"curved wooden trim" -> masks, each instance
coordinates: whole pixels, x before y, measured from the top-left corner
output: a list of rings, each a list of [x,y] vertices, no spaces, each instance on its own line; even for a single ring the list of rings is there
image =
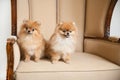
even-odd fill
[[[15,39],[12,38],[10,39],[11,38],[7,39],[6,52],[7,50],[7,75],[6,80],[13,80],[14,79],[13,75],[14,71],[13,72],[14,66],[14,59],[13,46],[14,42],[15,44]]]
[[[106,18],[105,25],[104,37],[107,38],[109,37],[110,33],[110,25],[113,12],[115,6],[118,0],[111,0],[111,1],[110,5],[108,9]]]
[[[17,34],[17,0],[11,0],[11,18],[12,24],[11,22],[12,28],[12,32],[11,30],[12,33],[11,34],[16,36]]]

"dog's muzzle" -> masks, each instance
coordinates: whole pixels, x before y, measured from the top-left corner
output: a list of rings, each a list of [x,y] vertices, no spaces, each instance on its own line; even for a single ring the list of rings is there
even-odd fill
[[[70,34],[68,33],[65,35],[63,35],[67,38],[71,37],[70,36]]]
[[[28,34],[32,34],[32,32],[28,30],[27,32]]]

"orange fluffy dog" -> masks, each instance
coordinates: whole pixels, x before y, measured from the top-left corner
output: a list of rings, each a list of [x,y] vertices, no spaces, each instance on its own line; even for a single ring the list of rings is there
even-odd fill
[[[62,59],[65,63],[69,63],[71,54],[74,53],[75,49],[76,39],[76,31],[77,33],[75,23],[69,22],[63,22],[65,23],[60,23],[56,28],[54,33],[50,39],[46,48],[46,56],[51,59],[52,63],[56,63],[58,60]]]
[[[45,43],[44,39],[40,32],[40,24],[38,22],[34,21],[31,21],[27,20],[25,21],[24,21],[20,31],[18,35],[18,42],[24,54],[25,59],[25,63],[26,62],[30,61],[31,56],[34,56],[34,59],[36,62],[39,61],[40,58],[44,56],[43,52]]]

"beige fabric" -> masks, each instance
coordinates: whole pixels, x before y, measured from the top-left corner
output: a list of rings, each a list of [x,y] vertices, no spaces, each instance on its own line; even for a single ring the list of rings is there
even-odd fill
[[[87,0],[86,15],[86,21],[85,32],[85,36],[90,37],[104,37],[104,30],[106,15],[107,11],[111,0]]]
[[[120,80],[120,76],[119,73],[120,75],[120,70],[111,70],[109,71],[98,71],[84,72],[80,71],[82,72],[45,72],[37,73],[39,72],[33,73],[17,73],[16,79],[17,78],[16,80]]]
[[[103,40],[91,39],[85,39],[84,46],[85,53],[86,52],[93,53],[101,56],[107,59],[120,65],[120,44],[107,41]]]
[[[31,6],[30,4],[31,8],[31,16],[32,20],[35,20],[41,23],[41,31],[43,34],[44,37],[46,37],[44,38],[48,40],[54,31],[54,30],[56,26],[56,0],[30,0]]]
[[[60,79],[65,80],[119,80],[120,78],[119,74],[120,72],[120,67],[104,59],[94,55],[86,53],[76,53],[72,55],[72,59],[70,64],[66,64],[63,62],[59,61],[59,62],[55,64],[51,64],[51,62],[47,60],[42,60],[38,63],[36,63],[32,61],[31,61],[27,63],[26,63],[22,61],[21,61],[17,70],[16,71],[16,80],[27,80],[25,79],[32,80],[62,80]]]
[[[13,46],[14,51],[13,49],[14,55],[14,71],[16,71],[16,67],[17,68],[20,61],[20,52],[19,47],[17,43],[17,41]]]
[[[84,27],[84,23],[85,9],[85,0],[59,0],[59,20],[62,21],[74,21],[75,22],[77,27],[78,27],[78,33],[79,33],[78,37],[78,41],[79,41],[77,46],[77,50],[79,51],[83,51],[83,37]]]
[[[25,20],[29,19],[29,13],[28,0],[17,0],[17,34],[19,32],[21,24],[23,23],[23,20]]]

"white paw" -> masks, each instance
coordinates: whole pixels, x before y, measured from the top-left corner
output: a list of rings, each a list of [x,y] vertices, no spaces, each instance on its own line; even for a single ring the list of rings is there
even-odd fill
[[[38,62],[41,60],[38,58],[37,58],[33,61]]]
[[[63,62],[66,62],[64,63],[70,64],[70,60],[67,60]]]
[[[56,64],[58,61],[57,60],[53,60],[52,63],[52,64]]]
[[[30,61],[30,59],[26,59],[23,61],[28,62]]]

